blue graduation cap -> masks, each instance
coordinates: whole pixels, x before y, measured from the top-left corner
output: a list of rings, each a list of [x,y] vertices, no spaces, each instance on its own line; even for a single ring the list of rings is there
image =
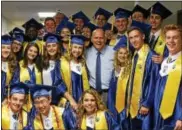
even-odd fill
[[[14,35],[12,34],[19,33],[23,33],[25,32],[21,29],[17,27],[16,27],[8,33],[12,36]]]
[[[21,82],[18,83],[10,85],[10,95],[17,93],[22,94],[28,94],[29,90],[28,84],[27,86],[25,83]]]
[[[83,23],[87,23],[91,20],[81,11],[77,12],[76,14],[72,15],[72,20],[74,21],[76,19],[81,19],[85,22]]]
[[[136,28],[143,32],[145,34],[149,34],[151,30],[151,25],[146,23],[133,20],[132,19],[131,27],[129,27],[135,29]]]
[[[12,37],[6,34],[7,35],[2,35],[1,38],[1,44],[7,45],[11,45],[12,43]]]
[[[44,39],[43,40],[47,43],[57,43],[61,41],[60,36],[52,33],[47,33],[44,37]]]
[[[87,38],[85,36],[81,35],[71,35],[71,43],[73,44],[84,45],[84,42]]]
[[[95,25],[90,22],[89,22],[85,24],[84,23],[84,27],[86,27],[90,28],[91,32],[97,28]]]
[[[19,42],[19,43],[23,43],[24,41],[24,33],[14,33],[12,37],[14,41],[15,40]]]
[[[131,11],[121,8],[117,8],[114,12],[115,18],[117,19],[122,18],[126,18],[130,17],[131,13]]]
[[[122,35],[119,41],[114,47],[113,49],[116,51],[120,49],[120,48],[124,48],[127,47],[127,38],[124,34],[123,37]]]
[[[72,32],[75,27],[75,24],[71,22],[66,20],[65,18],[64,20],[62,20],[56,29],[56,33],[59,34],[63,28],[67,28]]]
[[[31,28],[29,27],[34,27],[38,30],[44,27],[43,26],[43,25],[35,20],[36,19],[32,18],[28,21],[26,22],[21,26],[24,27],[26,29]]]
[[[99,7],[99,8],[95,13],[94,18],[95,18],[99,15],[104,15],[107,21],[112,15],[112,13],[104,9]]]
[[[149,11],[139,5],[137,5],[133,8],[132,13],[132,14],[136,12],[141,12],[143,14],[144,18],[147,18],[149,15],[150,14]]]
[[[153,6],[148,9],[148,10],[151,14],[154,13],[152,14],[157,14],[161,16],[163,18],[161,19],[166,19],[168,17],[172,14],[172,12],[159,2],[156,2]]]
[[[31,86],[30,89],[31,95],[33,96],[33,100],[34,99],[38,97],[47,96],[51,96],[52,94],[52,90],[56,87],[45,85],[39,85],[35,84]]]

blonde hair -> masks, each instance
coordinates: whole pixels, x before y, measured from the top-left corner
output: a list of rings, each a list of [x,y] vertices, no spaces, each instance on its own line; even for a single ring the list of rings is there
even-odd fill
[[[68,48],[66,52],[64,55],[64,57],[65,57],[67,61],[71,61],[73,59],[73,55],[71,54],[72,46],[72,44],[70,48],[68,46]],[[83,64],[81,65],[85,65],[85,63],[84,50],[85,50],[83,45],[83,51],[81,55],[78,59],[78,62],[81,63]]]
[[[127,48],[127,51],[128,55],[126,60],[124,64],[123,63],[124,69],[123,74],[121,75],[125,76],[129,74],[131,69],[131,54]],[[118,53],[120,49],[116,51],[114,57],[114,68],[115,70],[123,64],[121,63],[120,63],[117,57],[118,57]]]
[[[163,32],[165,36],[167,32],[171,30],[177,31],[181,34],[180,35],[182,39],[182,26],[173,24],[171,24],[164,26],[163,31]]]
[[[92,89],[89,89],[85,91],[84,92],[81,97],[78,104],[78,108],[79,112],[77,112],[77,118],[78,116],[77,120],[78,118],[77,122],[78,120],[78,126],[80,129],[81,125],[82,119],[84,115],[85,113],[86,115],[86,112],[83,105],[84,98],[86,94],[90,94],[94,97],[96,102],[96,106],[97,108],[95,112],[100,111],[98,110],[103,111],[107,110],[105,105],[101,98],[101,97],[96,90]]]

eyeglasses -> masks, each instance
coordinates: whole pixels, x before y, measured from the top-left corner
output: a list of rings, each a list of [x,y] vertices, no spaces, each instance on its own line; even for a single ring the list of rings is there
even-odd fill
[[[48,103],[48,100],[44,99],[39,101],[34,101],[34,103],[35,105],[46,104]]]

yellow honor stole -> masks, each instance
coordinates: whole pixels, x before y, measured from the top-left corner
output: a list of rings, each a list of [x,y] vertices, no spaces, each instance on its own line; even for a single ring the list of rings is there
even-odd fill
[[[158,39],[154,49],[155,52],[160,55],[163,55],[165,47],[165,42],[163,37],[162,34],[161,34]]]
[[[64,127],[64,123],[62,118],[63,112],[61,112],[59,107],[54,106],[50,106],[52,107],[52,113],[51,118],[52,116],[52,121],[53,129],[57,130],[60,129],[58,130],[62,130],[66,129]],[[37,114],[34,120],[34,129],[37,130],[43,130],[44,128],[43,120],[40,114]]]
[[[182,62],[181,58],[182,58],[181,54],[175,62],[175,69],[171,72],[169,74],[167,80],[167,82],[165,87],[163,96],[160,108],[160,112],[164,120],[165,119],[169,117],[173,114],[174,107],[176,102],[176,100],[178,93],[180,85],[182,74],[181,66]],[[159,85],[158,87],[160,87]]]
[[[125,107],[125,101],[126,93],[127,83],[129,78],[129,74],[128,74],[124,76],[123,73],[120,73],[119,77],[118,78],[117,84],[116,97],[116,105],[115,106],[118,112],[121,112]]]
[[[2,108],[2,129],[5,130],[10,129],[10,125],[11,121],[10,119],[11,119],[10,115],[9,111],[10,113],[10,107],[9,109],[8,105],[3,105]],[[18,124],[18,129],[23,129],[23,126],[24,128],[27,124],[27,113],[25,111],[21,110],[21,113],[19,117],[18,118],[19,123]]]
[[[20,64],[20,82],[25,82],[26,80],[30,80],[30,76],[28,70],[28,69],[23,67],[23,61],[20,61],[19,66]],[[36,79],[36,84],[42,84],[41,71],[40,73],[35,65],[34,66],[35,73]]]
[[[72,92],[71,77],[71,71],[69,62],[64,58],[61,58],[61,70],[62,74],[61,72],[64,81],[68,89],[68,91],[72,96]],[[81,69],[82,69],[82,75],[83,83],[83,87],[84,91],[90,88],[89,85],[87,73],[85,65],[83,65]]]
[[[145,67],[146,60],[150,49],[149,49],[148,45],[144,44],[141,49],[138,53],[139,56],[136,64],[134,76],[133,83],[133,88],[132,95],[128,95],[131,96],[131,103],[129,104],[130,106],[130,113],[132,118],[136,117],[137,114],[139,109],[139,104],[140,98],[142,91],[141,92],[142,88],[142,84],[143,78]],[[134,59],[133,57],[132,64],[132,69],[135,68],[133,67],[134,63]],[[130,83],[129,85],[131,86],[131,77],[130,79]],[[132,75],[133,70],[131,72]],[[131,88],[128,90],[130,91]],[[136,53],[135,54],[136,56]]]
[[[95,124],[95,130],[108,130],[108,126],[107,121],[105,115],[105,111],[99,111],[96,113]],[[87,129],[86,122],[86,115],[84,115],[82,120],[81,127],[82,130],[86,130]]]
[[[115,37],[111,39],[109,43],[109,46],[115,46],[116,42],[116,37]]]

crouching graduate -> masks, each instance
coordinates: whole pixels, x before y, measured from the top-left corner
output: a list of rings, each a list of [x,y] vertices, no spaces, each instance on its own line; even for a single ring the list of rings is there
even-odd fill
[[[76,129],[76,120],[74,115],[73,114],[71,109],[66,109],[52,105],[51,104],[52,99],[51,94],[52,91],[54,87],[42,85],[33,85],[30,90],[33,100],[34,105],[36,109],[33,114],[32,113],[30,118],[31,118],[28,123],[28,126],[25,128],[28,130],[32,129],[39,130],[59,130],[69,130]]]
[[[84,92],[79,103],[78,121],[78,127],[83,130],[121,130],[121,129],[117,123],[112,116],[112,114],[106,110],[106,108],[101,100],[101,98],[97,92],[98,91],[92,90],[94,89],[90,89],[85,91]]]
[[[3,130],[7,129],[16,130],[20,130],[24,128],[27,124],[28,114],[27,113],[23,108],[24,102],[25,104],[26,95],[28,92],[28,88],[25,84],[21,83],[19,83],[10,86],[10,91],[8,92],[10,96],[9,95],[8,103],[2,106],[2,116],[1,118],[2,122],[1,127]]]
[[[169,51],[169,56],[163,60],[160,71],[159,72],[159,77],[157,80],[155,95],[154,102],[154,129],[157,130],[174,130],[182,130],[182,72],[181,68],[182,62],[182,28],[176,25],[166,25],[164,28],[165,39],[166,41],[166,45]]]

